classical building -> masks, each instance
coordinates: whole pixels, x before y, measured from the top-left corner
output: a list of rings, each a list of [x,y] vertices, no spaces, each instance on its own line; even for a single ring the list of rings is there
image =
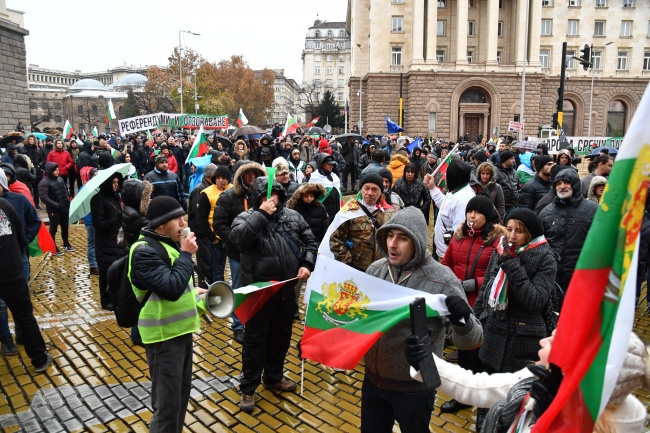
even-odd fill
[[[305,41],[305,47],[302,53],[303,69],[303,99],[301,103],[303,107],[310,104],[318,105],[325,91],[330,89],[341,108],[349,98],[349,89],[347,82],[351,72],[351,44],[350,35],[345,22],[333,22],[321,21],[317,19],[313,26],[309,27]]]
[[[352,76],[349,81],[351,119],[356,123],[360,117],[363,122],[362,133],[386,133],[384,116],[399,119],[400,87],[404,106],[404,127],[409,135],[428,135],[454,140],[463,135],[475,138],[491,134],[496,126],[506,133],[510,121],[525,121],[525,135],[536,135],[539,127],[551,123],[557,100],[562,58],[562,42],[568,43],[564,107],[564,129],[568,136],[619,136],[624,134],[650,78],[650,51],[649,0],[394,0],[387,2],[376,0],[349,0],[346,26],[352,37]],[[572,56],[580,57],[584,44],[593,45],[593,70],[585,70]],[[525,75],[524,118],[520,118],[524,70]],[[359,79],[362,83],[361,118],[359,114]],[[592,74],[594,80],[592,101],[591,96]]]
[[[289,113],[301,122],[304,121],[304,116],[300,116],[299,102],[300,92],[300,87],[293,78],[286,78],[284,69],[274,69],[275,76],[274,87],[274,105],[272,111],[272,117],[269,118],[266,126],[271,127],[276,123],[283,125],[286,121],[287,117],[287,113]]]
[[[27,85],[25,38],[29,33],[24,27],[23,12],[7,8],[5,0],[0,0],[0,114],[0,136],[15,130],[19,122],[26,128],[29,118],[29,109]]]

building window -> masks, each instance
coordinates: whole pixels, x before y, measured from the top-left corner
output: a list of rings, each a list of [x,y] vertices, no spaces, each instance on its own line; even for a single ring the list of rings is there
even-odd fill
[[[343,79],[339,79],[337,83],[338,83],[338,87],[341,88],[339,87],[344,87],[344,81]]]
[[[607,7],[607,0],[596,0],[596,7]]]
[[[594,50],[591,54],[592,58],[592,63],[594,71],[595,70],[600,70],[601,68],[602,51],[598,51]]]
[[[339,101],[343,101],[344,96],[343,92],[338,92],[337,94],[337,98]]]
[[[541,24],[541,35],[548,36],[552,35],[552,25],[553,21],[550,19],[542,19]]]
[[[328,30],[327,33],[327,37],[332,37],[333,35],[333,34],[332,30]]]
[[[82,105],[78,105],[77,110],[77,114],[79,115],[83,115],[84,109],[83,111],[83,107]]]
[[[620,51],[618,52],[617,61],[617,70],[622,70],[620,71],[628,70],[628,52],[624,51]]]
[[[504,0],[499,0],[499,9],[504,9]]]
[[[62,121],[62,116],[58,115],[55,115],[54,118],[55,122],[59,123],[60,122]]]
[[[539,60],[542,68],[544,69],[548,69],[549,67],[550,61],[549,63],[550,50],[548,49],[540,49],[540,58]]]
[[[473,63],[474,57],[474,50],[467,50],[467,62],[469,63]]]
[[[331,55],[327,55],[326,58],[327,61],[329,62],[333,61],[333,56]]]
[[[568,19],[567,34],[569,36],[575,36],[579,35],[579,20],[574,20],[570,19],[569,21]]]
[[[429,132],[435,132],[436,130],[436,113],[429,113]]]
[[[436,50],[436,59],[438,63],[444,63],[445,61],[445,50]]]
[[[392,19],[392,24],[391,31],[394,32],[402,32],[403,30],[403,16],[393,16]]]
[[[609,105],[607,116],[606,135],[612,137],[622,137],[625,135],[626,119],[626,106],[620,101],[616,100],[611,102]]]
[[[404,0],[392,0],[392,3],[404,3]]]
[[[318,30],[316,30],[315,35],[316,39],[317,38],[321,37],[320,31]]]
[[[475,34],[475,21],[468,21],[467,30],[467,35],[470,36],[474,36]]]
[[[340,62],[344,62],[345,60],[344,56],[342,55],[341,54],[338,58],[339,63]]]
[[[446,35],[446,21],[444,20],[438,20],[437,23],[437,34],[438,36],[442,36]]]
[[[340,66],[339,68],[338,66],[338,74],[340,75],[344,75],[344,67]]]
[[[632,34],[632,21],[622,21],[621,24],[621,32],[620,36],[623,37],[630,37]]]
[[[502,55],[502,51],[500,50],[498,50],[497,53],[497,63],[500,64],[501,64]]]
[[[330,50],[334,49],[334,43],[325,43],[324,47],[326,50]]]
[[[623,7],[634,7],[635,3],[634,0],[623,0]]]
[[[402,64],[402,47],[392,47],[391,54],[391,65],[396,66],[401,66]]]
[[[503,21],[499,21],[498,23],[497,30],[498,37],[503,37]]]
[[[605,36],[605,21],[595,21],[594,32],[594,36]]]
[[[320,49],[321,47],[321,42],[319,41],[315,41],[314,44],[314,48],[316,49]]]
[[[476,6],[477,0],[468,0],[468,7],[471,8],[476,8]]]
[[[346,31],[344,30],[339,30],[339,37],[344,38],[346,35]]]
[[[572,7],[579,7],[580,5],[580,0],[569,0],[569,6]]]
[[[644,51],[643,70],[646,71],[650,71],[650,51]]]
[[[575,69],[575,63],[573,58],[576,54],[576,50],[568,50],[567,49],[565,63],[566,61],[566,69]]]
[[[315,74],[321,74],[321,67],[319,66],[315,66],[314,71]]]
[[[447,6],[447,0],[437,0],[438,8],[446,8]]]
[[[321,60],[321,56],[320,54],[316,54],[315,56],[314,54],[314,61],[320,62]]]
[[[331,66],[327,66],[326,71],[327,74],[329,75],[333,73],[333,68]]]
[[[59,102],[54,102],[53,104],[53,108],[57,110],[61,109],[61,103]]]

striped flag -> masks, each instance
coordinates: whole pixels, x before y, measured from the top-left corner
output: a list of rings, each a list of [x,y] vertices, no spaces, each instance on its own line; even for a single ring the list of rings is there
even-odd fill
[[[442,175],[439,182],[437,186],[440,188],[442,188],[446,187],[446,172],[451,161],[452,155],[453,152],[449,152],[449,153],[442,162],[438,172]]]
[[[37,234],[37,235],[28,246],[28,252],[30,257],[35,257],[45,253],[50,252],[53,254],[57,251],[55,242],[50,234],[48,229],[41,220],[41,225]]]
[[[313,126],[315,124],[320,120],[320,116],[313,118],[307,125],[306,127],[308,128]]]
[[[549,360],[563,370],[563,382],[551,405],[534,426],[533,432],[592,432],[597,418],[605,409],[616,383],[626,354],[634,317],[639,235],[650,178],[650,124],[647,120],[650,115],[650,85],[646,90],[622,144],[599,206],[583,247],[565,298]]]
[[[92,130],[92,134],[94,137],[98,137],[98,131],[96,126],[94,126]]]
[[[113,120],[117,118],[116,117],[112,101],[113,100],[109,98],[107,103],[106,110],[106,123],[108,123]]]
[[[62,136],[65,138],[70,138],[70,137],[74,132],[74,130],[71,124],[67,119],[64,125],[63,132]]]
[[[235,298],[235,307],[233,312],[244,325],[261,309],[263,305],[285,285],[289,280],[283,281],[275,281],[259,282],[243,287],[234,290]]]
[[[319,255],[315,269],[308,281],[305,296],[307,307],[303,337],[301,344],[302,357],[335,368],[354,369],[371,346],[387,331],[402,320],[410,317],[409,304],[419,297],[424,297],[427,305],[427,317],[436,317],[448,314],[444,295],[434,295],[397,285],[366,274],[331,258]]]
[[[240,108],[238,118],[236,121],[236,124],[240,127],[248,124],[248,120],[246,116],[244,115],[243,110],[244,109]]]
[[[281,134],[281,136],[286,136],[289,134],[293,133],[298,129],[299,125],[296,119],[292,117],[288,112],[287,115],[287,119],[285,125]]]
[[[204,132],[203,125],[201,125],[199,130],[195,138],[194,142],[186,159],[185,164],[187,164],[190,159],[202,156],[207,154],[208,150],[207,139]]]

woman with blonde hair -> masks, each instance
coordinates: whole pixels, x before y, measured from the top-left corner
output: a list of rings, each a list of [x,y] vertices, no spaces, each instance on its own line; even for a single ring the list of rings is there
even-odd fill
[[[505,203],[503,191],[501,185],[497,183],[497,173],[495,167],[489,162],[483,162],[477,167],[476,172],[477,184],[471,185],[477,195],[482,194],[486,195],[490,198],[498,213],[499,217],[499,222],[503,222],[505,213]]]

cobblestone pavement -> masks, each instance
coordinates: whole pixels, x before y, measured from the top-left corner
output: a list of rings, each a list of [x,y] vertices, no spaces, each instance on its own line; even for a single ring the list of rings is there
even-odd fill
[[[36,316],[55,361],[45,374],[36,374],[21,345],[20,356],[6,357],[0,362],[0,427],[6,432],[82,432],[146,432],[152,415],[149,396],[150,385],[144,348],[131,345],[129,331],[118,327],[112,314],[100,309],[96,276],[90,277],[85,252],[85,227],[74,225],[70,230],[72,243],[77,251],[60,257],[39,257],[32,260],[33,280],[30,285]],[[349,372],[338,372],[320,365],[304,363],[304,392],[279,394],[260,388],[256,396],[257,409],[249,416],[238,409],[239,396],[237,390],[241,346],[233,341],[227,320],[204,320],[203,330],[195,336],[193,390],[185,422],[186,432],[358,432],[363,365]],[[463,410],[456,415],[439,415],[436,407],[431,424],[432,432],[474,432],[475,410]],[[296,321],[294,327],[293,344],[286,362],[287,376],[300,382],[301,366],[295,346],[302,333],[302,325]],[[635,329],[645,341],[650,341],[650,320],[642,307],[636,313]],[[650,395],[646,389],[636,393],[646,405],[650,402]],[[448,399],[441,394],[435,402],[438,407]]]

